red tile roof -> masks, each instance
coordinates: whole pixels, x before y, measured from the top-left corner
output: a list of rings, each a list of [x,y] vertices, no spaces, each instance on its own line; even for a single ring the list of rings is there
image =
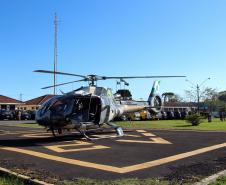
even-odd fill
[[[20,104],[24,102],[11,98],[6,96],[0,95],[0,103],[3,104]]]
[[[53,97],[55,95],[46,95],[42,96],[29,100],[24,103],[27,105],[40,105],[44,103],[46,101]]]

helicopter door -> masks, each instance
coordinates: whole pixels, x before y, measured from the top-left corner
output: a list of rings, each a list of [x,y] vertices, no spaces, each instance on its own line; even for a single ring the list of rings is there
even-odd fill
[[[75,99],[74,108],[72,115],[73,119],[74,119],[79,122],[92,122],[96,124],[99,124],[100,119],[101,103],[100,98],[96,97],[88,96],[84,97],[79,97]]]

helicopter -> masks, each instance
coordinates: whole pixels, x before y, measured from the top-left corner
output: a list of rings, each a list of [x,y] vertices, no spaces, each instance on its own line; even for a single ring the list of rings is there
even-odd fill
[[[161,102],[156,94],[155,94],[157,86],[155,83],[149,97],[146,105],[137,105],[119,104],[116,102],[111,89],[97,86],[97,81],[104,80],[117,79],[124,80],[122,79],[153,78],[163,78],[182,77],[186,76],[118,76],[114,77],[94,75],[94,74],[85,76],[76,74],[55,71],[43,70],[35,70],[34,72],[54,74],[63,75],[73,76],[81,78],[81,79],[69,82],[54,85],[41,88],[43,89],[51,88],[53,87],[60,86],[77,82],[89,82],[89,85],[85,87],[81,87],[77,89],[67,93],[63,93],[62,95],[57,95],[47,101],[37,110],[36,115],[36,122],[40,125],[45,127],[52,132],[53,136],[56,136],[55,131],[62,135],[63,130],[69,130],[74,129],[78,131],[81,135],[90,140],[91,140],[87,134],[86,135],[87,131],[100,128],[106,124],[116,131],[118,136],[124,136],[123,130],[121,127],[111,122],[116,117],[126,113],[134,112],[143,110],[147,109],[157,111],[161,111]]]

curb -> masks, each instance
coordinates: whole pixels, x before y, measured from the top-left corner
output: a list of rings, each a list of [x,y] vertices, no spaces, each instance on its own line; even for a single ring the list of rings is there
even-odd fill
[[[216,181],[220,176],[226,176],[226,170],[222,171],[218,173],[208,177],[204,179],[200,182],[195,183],[194,185],[207,185],[211,183]]]
[[[31,177],[20,174],[12,171],[5,168],[0,167],[0,173],[5,174],[3,175],[13,176],[21,179],[24,183],[28,184],[37,185],[53,185],[55,184],[46,183],[46,182],[31,178]]]

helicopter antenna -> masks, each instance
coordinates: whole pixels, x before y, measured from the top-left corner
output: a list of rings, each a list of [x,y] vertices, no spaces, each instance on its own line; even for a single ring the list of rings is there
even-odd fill
[[[56,87],[57,81],[57,75],[56,73],[57,69],[58,57],[58,53],[56,52],[58,52],[57,48],[58,50],[57,45],[57,36],[58,26],[58,22],[57,13],[55,13],[54,24],[55,33],[54,34],[54,95],[58,94],[57,93],[57,85]]]

